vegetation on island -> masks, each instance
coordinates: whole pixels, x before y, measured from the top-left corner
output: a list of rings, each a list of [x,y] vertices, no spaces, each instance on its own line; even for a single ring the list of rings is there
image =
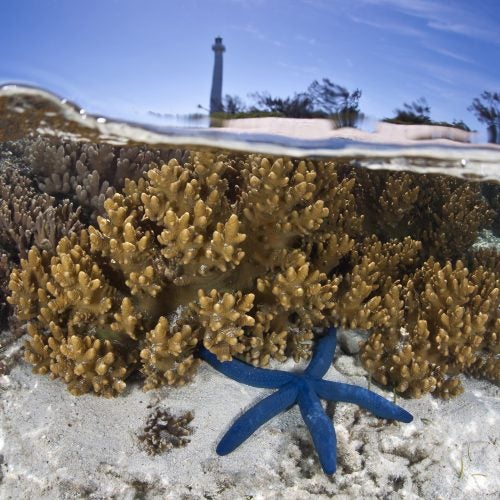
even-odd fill
[[[397,124],[402,124],[443,126],[457,128],[469,132],[472,130],[461,120],[454,120],[453,122],[437,121],[431,119],[431,109],[425,98],[421,97],[415,101],[408,103],[404,103],[402,108],[394,109],[395,116],[391,118],[385,118],[381,121]]]
[[[227,94],[223,98],[223,112],[213,113],[211,117],[215,123],[226,119],[266,117],[310,118],[326,118],[332,120],[336,128],[358,126],[364,116],[359,103],[363,92],[357,88],[351,91],[325,77],[321,81],[315,79],[305,91],[297,92],[292,96],[284,97],[273,96],[268,92],[256,92],[249,94],[253,103],[247,104],[240,96]],[[402,107],[395,109],[393,117],[386,117],[382,121],[395,124],[430,125],[456,128],[471,133],[471,128],[461,119],[456,119],[451,122],[431,119],[431,108],[425,97],[421,97],[409,103],[403,103]],[[487,126],[488,142],[496,144],[500,143],[500,93],[485,91],[478,97],[474,98],[472,103],[467,109],[474,113],[479,122],[483,123]]]
[[[500,93],[494,92],[484,91],[480,96],[475,98],[468,110],[474,112],[478,120],[486,125],[488,136],[488,142],[496,144],[500,144]]]
[[[347,88],[333,82],[329,78],[324,78],[320,81],[314,80],[305,91],[299,92],[290,97],[281,97],[273,96],[267,92],[257,92],[250,94],[253,104],[247,105],[239,96],[231,95],[226,95],[223,102],[224,112],[211,114],[213,119],[261,117],[270,116],[296,118],[329,118],[335,123],[336,127],[354,127],[362,117],[359,106],[359,101],[362,95],[361,90],[357,89],[351,92]]]

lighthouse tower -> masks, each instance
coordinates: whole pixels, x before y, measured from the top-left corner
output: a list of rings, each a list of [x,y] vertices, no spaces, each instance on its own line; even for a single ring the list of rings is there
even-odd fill
[[[225,51],[225,47],[222,43],[222,37],[216,37],[212,49],[215,55],[214,62],[212,85],[210,100],[210,113],[219,112],[223,112],[222,95],[223,60],[223,52]]]

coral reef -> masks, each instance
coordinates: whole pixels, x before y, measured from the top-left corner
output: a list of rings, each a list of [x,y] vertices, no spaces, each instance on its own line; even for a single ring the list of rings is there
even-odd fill
[[[26,257],[29,249],[34,245],[50,251],[54,249],[58,241],[65,235],[82,228],[79,219],[80,213],[79,209],[74,210],[72,204],[66,199],[57,205],[53,197],[41,193],[36,190],[30,178],[20,172],[9,158],[1,160],[0,167],[0,329],[4,327],[10,322],[13,327],[13,316],[6,299],[8,292],[8,276],[12,267],[19,264],[19,260]]]
[[[229,157],[202,153],[182,166],[175,160],[147,171],[147,177],[136,182],[127,180],[122,194],[117,193],[103,203],[108,217],[97,217],[98,228],[91,226],[78,235],[61,238],[54,253],[33,247],[10,279],[11,296],[8,301],[17,306],[19,318],[31,321],[26,356],[40,374],[47,372],[66,381],[74,394],[89,390],[108,395],[122,391],[129,369],[139,367],[146,377],[146,389],[166,383],[183,383],[195,369],[194,349],[199,340],[222,360],[247,353],[254,363],[266,362],[270,356],[284,356],[284,334],[290,325],[298,330],[285,345],[296,358],[309,356],[314,326],[325,326],[341,277],[328,278],[314,263],[324,266],[339,260],[346,251],[343,236],[349,225],[354,225],[352,181],[337,182],[333,164],[319,164],[279,159],[273,162],[257,156]],[[230,204],[231,190],[241,189],[241,195]],[[252,336],[253,326],[260,334]],[[315,252],[313,262],[307,257]]]
[[[5,167],[0,170],[0,240],[4,249],[15,259],[25,258],[29,249],[34,245],[42,249],[53,250],[58,242],[63,236],[81,228],[79,221],[79,209],[74,210],[72,205],[67,199],[56,205],[55,199],[47,194],[42,194],[35,190],[30,179],[13,168]]]
[[[8,292],[8,279],[10,272],[9,258],[7,254],[1,251],[0,256],[0,331],[7,326],[7,321],[9,317],[12,313],[6,299]]]
[[[362,350],[363,364],[378,382],[394,385],[396,391],[415,396],[431,391],[446,397],[460,391],[455,375],[465,371],[494,377],[498,342],[498,272],[477,266],[468,271],[457,257],[471,263],[470,244],[491,219],[491,211],[475,185],[452,179],[425,177],[421,184],[414,174],[369,172],[325,161],[267,158],[259,155],[205,151],[151,153],[141,149],[126,150],[104,146],[36,143],[31,149],[32,165],[42,187],[69,195],[96,223],[58,238],[47,238],[51,245],[36,241],[10,276],[8,302],[16,307],[18,317],[29,324],[25,357],[37,371],[65,381],[74,395],[90,391],[108,396],[124,391],[126,378],[135,370],[143,373],[145,390],[168,384],[182,385],[193,375],[199,362],[198,347],[202,345],[222,362],[237,357],[256,366],[266,366],[271,359],[309,358],[317,329],[332,325],[368,329],[372,335]],[[119,162],[124,161],[120,175],[116,173]]]
[[[151,455],[156,455],[161,453],[170,451],[171,449],[185,446],[191,441],[186,437],[193,433],[188,424],[193,420],[194,416],[191,412],[187,412],[180,416],[173,416],[168,409],[156,408],[148,417],[147,421],[142,433],[138,437],[147,453]]]
[[[75,204],[83,209],[87,218],[95,222],[97,215],[104,215],[103,203],[105,199],[112,196],[115,192],[123,188],[125,179],[139,179],[153,162],[161,163],[175,157],[182,162],[186,160],[188,152],[179,150],[150,150],[143,147],[119,147],[106,144],[82,143],[39,137],[27,147],[26,154],[30,161],[31,168],[41,190],[54,196],[70,198]]]
[[[417,397],[428,392],[434,392],[446,398],[460,393],[462,389],[459,379],[453,376],[463,372],[480,373],[493,379],[500,379],[500,365],[497,356],[499,352],[500,319],[498,315],[500,301],[498,276],[480,266],[471,272],[458,260],[454,266],[448,261],[444,266],[430,258],[406,281],[400,307],[399,320],[373,333],[362,347],[361,356],[364,365],[377,381],[384,385],[393,385],[397,392]]]
[[[367,235],[375,234],[383,241],[393,238],[401,239],[406,236],[421,241],[425,252],[425,257],[438,256],[440,260],[447,259],[463,259],[478,236],[480,230],[492,223],[498,207],[492,206],[482,197],[480,185],[441,175],[419,174],[408,172],[371,171],[367,169],[357,169],[355,193],[359,209],[364,216],[364,230]]]
[[[493,230],[497,236],[500,235],[500,183],[485,183],[482,187],[482,192],[484,196],[487,200],[494,212],[494,217],[492,227]]]
[[[39,137],[0,143],[0,328],[13,323],[12,311],[6,301],[8,275],[12,267],[19,264],[19,259],[26,257],[28,249],[34,245],[41,249],[53,251],[61,237],[73,231],[77,232],[103,211],[103,200],[123,187],[125,178],[139,178],[153,161],[163,162],[173,157],[186,158],[187,152],[179,150],[153,151],[138,147],[117,147],[104,144],[82,143]]]

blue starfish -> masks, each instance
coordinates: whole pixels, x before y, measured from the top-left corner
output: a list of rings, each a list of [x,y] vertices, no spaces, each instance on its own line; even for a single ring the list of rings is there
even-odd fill
[[[286,410],[298,403],[301,413],[310,433],[324,472],[332,475],[336,469],[336,438],[333,424],[321,405],[320,398],[335,401],[354,403],[370,411],[378,417],[407,423],[413,420],[412,415],[405,410],[373,392],[354,385],[321,380],[329,368],[335,352],[336,342],[336,328],[326,328],[324,336],[317,342],[313,356],[307,368],[301,373],[294,373],[275,370],[257,368],[237,360],[222,362],[218,361],[215,355],[202,347],[199,355],[214,368],[225,375],[237,381],[251,386],[279,390],[260,401],[240,416],[222,438],[216,449],[217,454],[224,455],[229,454],[241,444],[266,422],[281,412]]]

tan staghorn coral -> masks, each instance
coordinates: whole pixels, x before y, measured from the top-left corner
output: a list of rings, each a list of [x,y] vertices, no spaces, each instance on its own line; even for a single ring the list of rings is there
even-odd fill
[[[252,330],[252,335],[245,337],[246,347],[244,353],[244,359],[249,363],[259,366],[266,366],[271,358],[281,361],[286,360],[286,353],[288,333],[285,314],[281,316],[280,321],[278,321],[278,313],[272,312],[272,308],[268,305],[259,305],[255,313],[255,324]]]
[[[396,391],[416,397],[431,391],[446,398],[455,395],[462,390],[460,382],[455,376],[466,371],[478,373],[482,370],[492,378],[494,349],[498,350],[498,337],[499,278],[480,267],[471,273],[459,260],[454,266],[449,261],[443,266],[430,259],[406,282],[404,296],[405,310],[399,321],[390,328],[381,328],[372,335],[362,348],[361,357],[364,365],[378,382],[395,386]]]
[[[382,244],[375,236],[364,240],[351,254],[352,270],[345,274],[339,288],[339,297],[334,307],[333,316],[338,319],[338,323],[347,327],[368,329],[394,322],[400,313],[401,308],[397,298],[399,285],[395,284],[399,276],[403,276],[406,271],[413,268],[418,259],[421,248],[421,243],[408,237],[401,242],[392,241]]]
[[[29,340],[26,342],[25,359],[33,365],[35,373],[44,374],[50,374],[52,378],[61,377],[68,386],[68,390],[75,395],[83,394],[92,390],[97,393],[109,396],[122,392],[125,387],[124,380],[129,373],[132,360],[130,354],[124,355],[119,355],[109,340],[103,340],[90,336],[80,336],[74,335],[68,338],[64,337],[60,328],[52,322],[50,329],[52,335],[48,337],[38,331],[35,325],[31,322],[28,327]]]
[[[254,317],[245,314],[252,309],[255,294],[248,294],[242,295],[241,291],[235,294],[225,293],[221,296],[215,288],[207,295],[200,289],[198,293],[198,300],[192,307],[197,314],[201,325],[205,331],[203,342],[204,346],[216,355],[222,361],[231,360],[233,355],[242,353],[245,349],[245,344],[240,340],[244,333],[244,327],[249,327],[255,324]]]
[[[10,279],[11,303],[17,306],[19,316],[30,321],[31,340],[27,344],[27,357],[40,372],[47,372],[66,381],[74,393],[86,389],[109,395],[122,390],[122,384],[91,381],[101,375],[102,366],[90,363],[88,373],[75,368],[88,350],[110,351],[103,356],[120,367],[123,359],[128,360],[127,371],[108,368],[120,382],[131,370],[140,369],[146,378],[145,388],[184,383],[196,368],[195,348],[199,340],[223,361],[237,354],[257,364],[267,364],[272,357],[282,360],[290,353],[297,358],[309,355],[313,326],[324,326],[333,307],[340,277],[328,278],[326,272],[352,248],[355,240],[344,233],[346,228],[355,226],[353,201],[350,192],[353,181],[337,181],[333,165],[283,159],[271,160],[257,156],[227,156],[201,152],[192,154],[189,163],[180,164],[174,159],[160,166],[150,168],[143,179],[126,181],[123,192],[108,197],[103,204],[106,216],[97,218],[97,227],[91,226],[76,236],[62,238],[52,253],[32,248]],[[320,269],[308,257],[314,252]],[[81,344],[70,351],[77,338]],[[321,171],[327,178],[318,177]]]
[[[81,337],[75,335],[63,340],[57,347],[50,344],[54,344],[53,338],[49,338],[49,346],[52,348],[50,368],[52,374],[56,377],[61,377],[68,386],[69,391],[76,396],[91,391],[107,396],[122,392],[126,386],[124,380],[128,372],[129,360],[117,354],[113,346],[109,340],[103,340],[90,336]]]
[[[199,361],[190,353],[198,342],[198,332],[194,331],[188,324],[183,324],[179,331],[171,331],[168,320],[162,316],[154,329],[147,333],[143,348],[140,353],[143,364],[142,372],[146,377],[144,388],[148,390],[166,384],[183,385],[190,377],[197,366]]]
[[[63,237],[51,248],[32,247],[10,278],[10,303],[16,306],[19,317],[29,322],[25,357],[37,371],[65,381],[73,393],[91,391],[108,396],[124,391],[127,375],[138,370],[145,378],[144,389],[186,383],[197,370],[197,347],[202,344],[224,362],[236,356],[255,365],[266,365],[272,360],[308,358],[315,338],[327,324],[368,329],[372,335],[362,350],[363,363],[376,380],[410,396],[430,392],[447,396],[459,392],[458,374],[465,371],[495,378],[498,349],[498,271],[481,267],[479,261],[469,273],[462,264],[426,260],[429,249],[424,245],[449,223],[467,222],[472,236],[482,225],[479,206],[470,213],[469,206],[477,201],[477,189],[452,182],[440,199],[449,215],[437,225],[414,232],[415,214],[422,209],[423,195],[410,174],[393,174],[374,185],[380,229],[387,218],[389,230],[366,232],[374,220],[363,200],[353,195],[369,188],[365,174],[327,161],[268,158],[253,154],[194,151],[182,157],[155,156],[156,163],[139,162],[144,175],[126,180],[101,203],[103,211],[94,225]],[[58,156],[80,162],[99,172],[121,155],[116,149],[64,145]],[[438,258],[461,251],[465,245],[442,240],[435,248]],[[460,194],[466,200],[459,210]]]

